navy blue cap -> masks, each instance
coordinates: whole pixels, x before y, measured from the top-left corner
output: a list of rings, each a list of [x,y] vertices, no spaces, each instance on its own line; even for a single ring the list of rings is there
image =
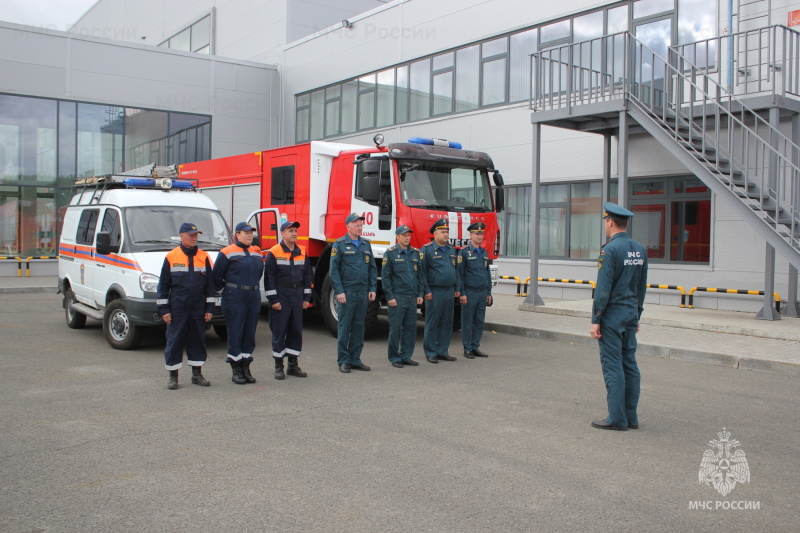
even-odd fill
[[[199,233],[202,234],[202,232],[198,230],[195,224],[189,223],[184,223],[180,226],[179,233],[184,233],[195,234]]]
[[[280,231],[282,232],[287,229],[293,227],[297,228],[301,227],[299,222],[294,222],[288,221],[283,223],[280,227]]]
[[[603,217],[609,217],[621,219],[625,219],[634,216],[634,213],[629,210],[622,207],[614,203],[610,202],[603,203],[604,210]]]
[[[243,231],[247,232],[252,231],[254,231],[255,228],[254,228],[247,223],[245,222],[240,222],[236,225],[235,229],[235,233],[237,233]]]
[[[447,219],[438,219],[432,226],[430,230],[431,235],[432,234],[434,233],[436,229],[442,229],[440,228],[449,229],[449,227]]]
[[[413,232],[409,226],[405,225],[401,225],[399,226],[398,226],[395,232],[397,236],[398,235],[405,233],[413,233]]]
[[[346,224],[350,224],[350,223],[360,219],[361,220],[365,220],[365,218],[355,213],[352,213],[346,217],[345,222]]]
[[[476,222],[472,224],[467,228],[469,232],[478,232],[482,233],[485,231],[486,225],[484,222]]]

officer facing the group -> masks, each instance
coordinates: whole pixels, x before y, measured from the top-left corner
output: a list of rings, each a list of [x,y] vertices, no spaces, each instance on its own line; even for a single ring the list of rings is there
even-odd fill
[[[361,238],[364,218],[353,212],[346,217],[347,234],[334,242],[331,252],[330,267],[330,277],[335,297],[338,304],[338,329],[337,362],[341,373],[349,373],[351,369],[366,371],[371,369],[361,361],[364,337],[365,323],[368,301],[375,301],[377,286],[377,269],[370,242]]]
[[[424,353],[428,361],[436,364],[440,360],[455,361],[456,357],[450,356],[448,351],[453,328],[454,299],[459,297],[456,287],[457,283],[457,254],[455,248],[448,243],[449,229],[446,218],[435,221],[430,230],[434,237],[433,241],[424,245],[421,250],[421,256],[423,260],[425,303]]]
[[[397,243],[386,251],[382,264],[382,286],[386,296],[389,325],[388,356],[391,366],[402,369],[404,365],[418,366],[417,362],[411,359],[415,344],[416,334],[417,306],[422,303],[424,292],[422,276],[420,252],[410,245],[412,230],[406,225],[401,225],[395,230]]]
[[[460,293],[462,338],[465,358],[472,359],[476,357],[489,357],[479,349],[483,331],[486,308],[492,301],[491,289],[492,283],[489,265],[488,253],[481,245],[484,239],[485,223],[476,221],[467,228],[470,233],[470,243],[459,250],[459,256],[457,264],[458,276],[458,284],[457,289]]]
[[[235,243],[222,249],[214,266],[214,278],[216,290],[222,290],[222,306],[227,325],[227,355],[226,362],[230,364],[232,372],[232,381],[237,384],[255,383],[256,379],[251,374],[250,367],[255,346],[255,337],[261,305],[260,283],[263,272],[263,258],[259,247],[253,244],[254,228],[243,221],[235,226]]]
[[[311,300],[312,270],[307,257],[305,247],[297,245],[299,222],[286,221],[280,227],[282,240],[268,251],[265,262],[265,270],[264,283],[270,307],[269,314],[269,321],[272,334],[272,351],[275,367],[274,377],[278,380],[285,379],[283,359],[288,358],[287,374],[298,377],[306,377],[307,373],[300,369],[298,362],[302,347],[303,311],[309,307]]]
[[[178,388],[178,370],[182,367],[183,351],[185,346],[189,366],[193,367],[191,383],[203,386],[210,386],[209,382],[202,376],[201,367],[207,359],[205,344],[205,323],[212,319],[215,301],[215,292],[211,259],[207,252],[199,249],[197,245],[199,229],[192,223],[183,223],[178,230],[181,244],[166,255],[161,271],[157,292],[157,303],[158,311],[167,325],[166,337],[165,362],[166,368],[169,372],[168,389],[173,390]]]
[[[608,416],[603,420],[591,422],[594,428],[623,431],[629,429],[638,429],[637,409],[640,391],[640,375],[635,356],[637,344],[636,335],[645,297],[648,262],[645,248],[629,237],[626,231],[629,219],[634,213],[616,204],[604,203],[604,220],[606,237],[610,240],[602,247],[598,263],[598,275],[592,314],[591,337],[599,340],[601,364],[607,391]]]

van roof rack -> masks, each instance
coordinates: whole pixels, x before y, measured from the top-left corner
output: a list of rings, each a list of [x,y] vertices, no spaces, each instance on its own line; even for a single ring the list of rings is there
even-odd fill
[[[156,189],[164,190],[179,189],[196,189],[196,180],[185,179],[187,180],[174,181],[178,176],[177,165],[160,166],[154,163],[119,173],[88,177],[75,180],[72,190],[72,197],[80,194],[77,203],[81,205],[85,192],[92,192],[88,204],[94,204],[99,203],[103,193],[106,189],[129,188]]]

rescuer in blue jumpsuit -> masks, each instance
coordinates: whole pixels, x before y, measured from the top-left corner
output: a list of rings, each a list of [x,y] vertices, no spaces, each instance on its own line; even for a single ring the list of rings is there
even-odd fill
[[[414,349],[416,337],[417,307],[422,303],[424,292],[422,276],[420,251],[410,246],[412,230],[406,225],[401,225],[396,229],[397,245],[390,247],[386,252],[383,259],[381,276],[383,289],[387,300],[387,311],[389,323],[388,356],[391,365],[396,368],[403,368],[403,366],[418,366],[417,362],[411,359]]]
[[[425,315],[424,350],[427,361],[438,364],[438,360],[456,361],[456,357],[450,356],[448,351],[453,328],[454,304],[454,297],[459,297],[456,287],[457,283],[457,254],[455,248],[448,243],[449,235],[449,228],[446,218],[435,221],[430,230],[434,237],[433,241],[424,245],[421,249],[423,263],[425,294]]]
[[[227,353],[226,362],[230,364],[232,372],[232,381],[237,384],[255,383],[256,379],[251,374],[250,367],[255,346],[255,338],[261,305],[260,284],[263,271],[263,258],[259,247],[252,244],[254,237],[254,228],[243,221],[235,226],[235,243],[222,249],[217,258],[213,271],[216,290],[222,290],[222,308],[227,322]]]
[[[486,224],[482,222],[477,222],[472,224],[467,228],[470,233],[470,243],[459,250],[459,258],[457,262],[458,278],[458,284],[457,289],[460,294],[461,312],[462,340],[465,358],[472,359],[476,357],[489,357],[479,349],[483,331],[486,308],[492,301],[491,289],[492,283],[489,265],[488,253],[482,246]]]
[[[183,223],[179,230],[181,244],[166,255],[162,268],[157,291],[157,309],[167,325],[165,356],[165,365],[169,373],[168,389],[173,390],[178,388],[178,371],[182,366],[183,352],[185,346],[188,363],[192,368],[191,383],[203,386],[210,386],[209,382],[202,376],[201,367],[207,359],[205,344],[205,323],[211,320],[215,303],[215,294],[211,260],[207,253],[197,247],[198,233],[201,233],[193,223]]]
[[[637,345],[636,336],[645,298],[648,263],[645,249],[637,242],[630,238],[626,232],[629,219],[635,213],[609,202],[604,204],[604,220],[606,237],[610,240],[602,247],[598,263],[598,275],[593,305],[591,337],[599,340],[601,363],[607,392],[608,416],[603,420],[591,422],[594,428],[623,431],[629,429],[638,429],[637,409],[640,392],[640,375],[635,355]]]
[[[297,230],[300,226],[299,222],[286,221],[280,226],[282,241],[268,250],[265,262],[264,284],[270,305],[269,322],[272,335],[272,355],[274,359],[275,369],[274,377],[278,380],[285,380],[283,358],[288,357],[288,374],[297,377],[306,377],[307,373],[301,370],[298,364],[298,360],[302,347],[303,311],[309,307],[311,299],[312,269],[307,257],[305,247],[297,245]]]
[[[370,242],[361,238],[364,218],[352,212],[346,218],[347,234],[334,242],[331,252],[330,265],[330,278],[335,297],[338,304],[338,328],[337,363],[342,373],[349,373],[351,369],[369,371],[370,367],[364,364],[361,359],[364,337],[366,316],[368,301],[375,301],[377,286],[377,269]]]

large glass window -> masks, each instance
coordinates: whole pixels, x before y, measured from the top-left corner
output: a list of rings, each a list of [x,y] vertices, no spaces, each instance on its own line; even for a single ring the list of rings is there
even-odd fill
[[[677,27],[678,44],[698,43],[692,46],[682,48],[683,53],[689,61],[702,68],[715,67],[716,41],[702,42],[716,36],[717,30],[716,3],[703,0],[678,0]]]
[[[512,35],[510,38],[510,64],[509,81],[510,101],[515,102],[523,100],[528,100],[530,97],[531,75],[531,59],[530,55],[537,51],[537,47],[538,29],[534,29]]]
[[[122,107],[78,103],[77,167],[78,177],[88,177],[108,174],[124,170],[122,160],[125,113]]]
[[[431,75],[430,68],[430,58],[410,64],[410,89],[409,120],[413,121],[425,119],[430,116],[430,79]]]
[[[456,51],[456,111],[459,112],[472,110],[478,108],[479,104],[480,69],[479,56],[479,45],[475,45]]]
[[[390,125],[394,123],[395,91],[395,69],[390,69],[377,74],[377,96],[378,98],[376,116],[376,126],[379,127]]]
[[[375,127],[376,81],[376,76],[374,75],[365,76],[359,79],[358,113],[359,115],[358,128],[363,130]]]
[[[482,67],[481,74],[481,84],[482,88],[481,95],[481,102],[484,106],[502,103],[506,101],[506,74],[508,38],[502,38],[481,44]]]
[[[530,257],[530,214],[531,200],[530,196],[531,186],[508,186],[504,188],[506,201],[505,215],[498,218],[503,238],[501,242],[503,247],[502,255],[509,257]]]
[[[432,86],[433,108],[433,115],[449,113],[453,112],[453,89],[454,53],[450,52],[433,58],[433,79]]]
[[[158,46],[179,50],[207,54],[211,54],[211,16],[207,15],[191,25],[173,35],[159,44]]]

